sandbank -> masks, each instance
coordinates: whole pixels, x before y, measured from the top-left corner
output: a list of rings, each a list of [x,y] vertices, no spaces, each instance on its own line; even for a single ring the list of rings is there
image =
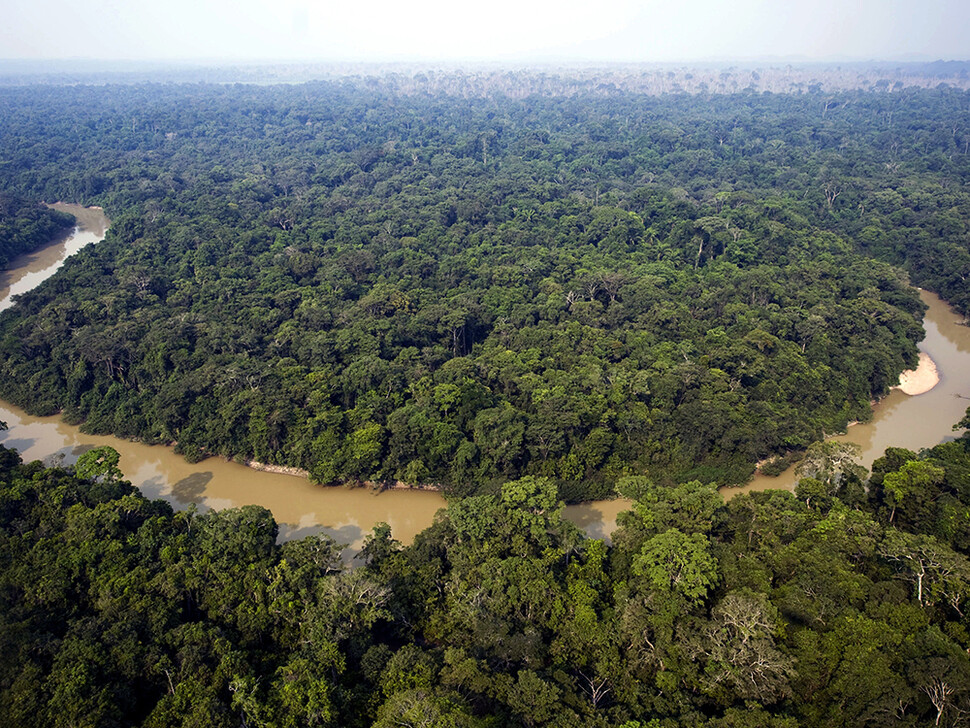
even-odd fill
[[[939,383],[940,379],[936,364],[928,354],[920,351],[918,367],[914,370],[908,370],[901,373],[898,388],[906,394],[915,396],[928,392]]]

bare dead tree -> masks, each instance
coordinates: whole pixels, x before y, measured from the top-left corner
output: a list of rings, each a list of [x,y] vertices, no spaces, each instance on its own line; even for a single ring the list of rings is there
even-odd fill
[[[939,725],[944,712],[947,707],[948,702],[953,693],[953,689],[946,681],[938,677],[931,680],[929,684],[920,687],[920,691],[927,695],[937,712],[937,714],[934,725]]]
[[[823,190],[828,206],[831,209],[837,197],[841,194],[841,190],[835,182],[827,182],[824,187]]]

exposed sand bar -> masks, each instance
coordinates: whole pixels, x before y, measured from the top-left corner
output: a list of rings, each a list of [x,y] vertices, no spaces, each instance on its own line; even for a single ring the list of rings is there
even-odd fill
[[[934,294],[921,289],[920,297],[928,307],[923,323],[927,337],[918,345],[921,353],[920,362],[914,373],[927,372],[919,377],[921,387],[897,387],[873,406],[873,417],[871,421],[849,427],[846,434],[832,437],[835,441],[855,443],[862,448],[861,464],[870,469],[874,460],[882,456],[888,446],[901,447],[917,452],[959,436],[951,427],[965,415],[970,397],[970,327],[963,325],[963,316],[955,312]],[[771,489],[793,489],[797,481],[793,467],[775,478],[757,474],[747,485],[723,490],[727,498],[742,492]]]
[[[60,201],[47,205],[51,208],[70,214],[76,218],[78,227],[82,230],[93,233],[97,237],[103,237],[109,223],[102,208],[98,206],[86,207],[79,205]]]
[[[899,384],[896,388],[908,395],[914,396],[923,394],[933,389],[941,381],[936,364],[928,353],[920,351],[919,356],[919,362],[916,370],[907,370],[901,373]]]

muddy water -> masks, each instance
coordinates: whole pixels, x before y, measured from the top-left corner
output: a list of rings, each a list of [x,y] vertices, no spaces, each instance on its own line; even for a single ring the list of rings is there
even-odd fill
[[[111,446],[121,454],[120,467],[125,475],[146,497],[164,499],[180,510],[195,502],[201,510],[226,508],[254,504],[268,508],[280,524],[280,539],[298,538],[323,531],[355,552],[361,548],[364,538],[377,523],[386,522],[391,526],[394,537],[409,544],[416,534],[431,525],[436,511],[447,506],[445,499],[434,491],[408,490],[375,491],[369,488],[325,487],[314,485],[303,477],[257,471],[243,465],[213,457],[192,465],[165,446],[151,446],[107,436],[86,435],[57,417],[32,417],[10,403],[0,402],[0,419],[8,424],[8,431],[0,433],[0,442],[21,452],[25,461],[40,460],[50,463],[73,464],[79,455],[94,447]],[[608,538],[616,526],[616,515],[627,507],[624,501],[604,501],[568,506],[565,515],[594,538]]]
[[[79,224],[74,230],[52,244],[32,253],[21,256],[11,261],[7,270],[0,273],[0,312],[14,305],[12,296],[24,293],[32,289],[54,273],[63,263],[65,259],[87,245],[99,241],[103,238],[108,225],[108,220],[99,208],[88,208],[56,202],[52,207],[75,216]]]
[[[0,402],[0,419],[8,423],[9,431],[0,434],[2,444],[19,450],[26,461],[38,459],[52,463],[72,464],[80,454],[93,447],[111,446],[121,454],[120,466],[125,476],[149,498],[161,498],[180,509],[196,502],[202,511],[254,504],[270,509],[280,525],[280,538],[296,538],[324,531],[355,552],[362,546],[364,536],[380,521],[390,523],[394,537],[409,543],[417,533],[430,525],[436,512],[447,504],[439,494],[427,491],[375,491],[366,488],[318,487],[301,477],[256,471],[243,465],[213,457],[191,465],[167,447],[147,445],[107,436],[87,435],[56,417],[32,417],[10,404]]]
[[[380,521],[390,524],[394,538],[409,544],[417,533],[431,525],[436,512],[447,505],[442,495],[429,491],[401,490],[375,491],[368,488],[320,487],[301,477],[259,471],[214,457],[191,465],[167,447],[145,445],[108,436],[87,435],[56,417],[34,417],[0,400],[0,417],[10,428],[0,434],[0,443],[18,449],[26,461],[37,460],[72,465],[80,454],[93,447],[111,446],[121,454],[120,466],[126,478],[150,498],[161,498],[180,509],[195,503],[201,509],[220,509],[252,504],[268,507],[280,525],[281,539],[297,538],[322,531],[332,536],[352,554],[360,549],[364,538]],[[75,215],[80,225],[72,236],[12,263],[11,269],[1,275],[0,310],[14,305],[9,294],[27,291],[57,270],[66,257],[85,245],[102,239],[109,222],[100,210],[60,204],[56,207]],[[617,513],[625,507],[625,501],[606,501],[567,507],[566,516],[594,537],[607,538],[615,528]]]
[[[617,516],[623,511],[629,510],[632,506],[632,501],[621,498],[611,500],[594,501],[566,506],[563,516],[582,529],[589,537],[609,541],[612,534],[617,526]]]
[[[0,400],[0,417],[10,428],[0,434],[0,443],[19,449],[25,459],[71,464],[88,448],[110,445],[121,454],[120,469],[147,497],[164,499],[179,509],[194,503],[201,509],[234,507],[256,503],[269,509],[280,525],[280,537],[287,540],[323,531],[348,547],[348,555],[360,550],[365,536],[380,521],[391,525],[393,536],[406,544],[432,523],[435,513],[447,504],[436,492],[407,490],[375,491],[365,488],[319,487],[297,476],[261,472],[216,457],[191,465],[167,447],[143,445],[107,436],[86,435],[55,417],[35,418]],[[925,323],[927,338],[919,345],[937,364],[942,380],[931,392],[914,397],[895,391],[878,404],[872,422],[851,427],[847,435],[836,438],[858,443],[863,449],[863,463],[868,467],[890,444],[915,449],[931,446],[955,435],[949,428],[963,416],[970,396],[970,328],[958,324],[959,317],[932,293],[920,293],[930,307]],[[55,207],[75,215],[80,223],[74,234],[40,251],[11,262],[11,269],[0,274],[0,311],[14,305],[9,296],[27,291],[54,273],[68,255],[102,238],[109,222],[100,210],[59,204]],[[628,500],[594,502],[566,507],[566,517],[595,538],[607,538],[615,530],[618,513],[630,507]],[[748,490],[794,487],[795,477],[792,469],[777,478],[758,477],[746,486],[722,491],[727,496]]]
[[[915,451],[952,439],[959,434],[951,427],[962,418],[970,401],[970,327],[962,325],[962,318],[937,296],[927,291],[920,291],[921,298],[929,307],[923,323],[927,335],[919,345],[920,350],[927,353],[936,364],[941,381],[928,392],[912,397],[896,389],[875,405],[873,419],[867,423],[850,426],[846,434],[834,436],[833,440],[858,444],[862,449],[861,464],[867,468],[891,446],[903,447]],[[721,491],[728,497],[741,492],[776,488],[793,489],[797,480],[793,467],[778,477],[758,476],[741,488],[726,488]]]
[[[108,436],[87,435],[56,417],[32,417],[12,405],[0,401],[0,419],[8,423],[8,431],[0,433],[0,443],[19,450],[26,461],[37,459],[70,465],[88,448],[110,445],[121,454],[120,466],[126,477],[148,497],[165,499],[178,509],[195,502],[202,509],[218,509],[253,504],[270,508],[280,525],[281,538],[295,538],[324,530],[352,552],[360,549],[364,537],[378,522],[388,522],[395,537],[406,543],[431,524],[435,513],[447,504],[439,494],[426,491],[375,491],[363,488],[321,488],[300,477],[256,471],[245,466],[215,458],[191,465],[167,447],[142,445]],[[60,204],[56,208],[74,214],[80,224],[73,235],[11,263],[11,268],[0,276],[0,310],[14,305],[9,296],[27,291],[54,273],[66,257],[88,244],[101,240],[109,222],[100,210]]]

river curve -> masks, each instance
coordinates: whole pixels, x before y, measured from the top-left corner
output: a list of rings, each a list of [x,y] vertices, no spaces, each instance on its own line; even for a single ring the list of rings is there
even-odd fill
[[[408,489],[382,491],[360,487],[320,487],[299,476],[260,471],[216,457],[192,465],[166,446],[151,446],[110,436],[89,435],[55,417],[35,417],[0,399],[0,418],[10,429],[0,433],[0,443],[19,450],[25,461],[40,460],[53,464],[72,465],[80,454],[93,447],[110,446],[119,452],[121,472],[147,497],[164,499],[179,510],[195,503],[201,510],[229,508],[252,504],[268,507],[279,524],[282,541],[325,531],[355,554],[362,546],[364,537],[381,521],[390,524],[393,536],[407,545],[417,533],[431,525],[437,511],[447,505],[441,494],[432,491]],[[66,259],[84,246],[102,240],[109,222],[100,209],[59,203],[53,207],[74,215],[79,223],[72,234],[40,250],[12,261],[8,270],[0,273],[0,310],[16,305],[11,296],[26,292],[54,273]],[[626,501],[606,501],[567,506],[566,516],[593,537],[607,539],[614,529],[618,512],[626,508]]]
[[[846,433],[833,436],[833,440],[858,444],[862,450],[860,463],[867,468],[890,447],[903,447],[917,452],[955,438],[959,433],[953,431],[952,426],[961,420],[970,401],[970,327],[963,325],[962,318],[937,296],[922,289],[919,296],[928,307],[923,323],[927,335],[918,345],[920,352],[926,354],[935,365],[939,380],[932,388],[922,394],[911,396],[896,388],[874,405],[872,418],[869,422],[851,425]],[[727,498],[743,492],[773,489],[793,489],[797,481],[794,466],[777,477],[757,475],[744,486],[721,489]]]
[[[215,457],[191,465],[169,447],[148,445],[108,436],[88,435],[57,417],[32,417],[13,405],[0,400],[0,417],[10,428],[0,434],[0,443],[19,450],[24,459],[71,465],[86,449],[108,445],[120,452],[122,473],[148,498],[160,498],[181,509],[194,503],[201,509],[220,509],[252,504],[268,507],[280,525],[280,539],[287,540],[325,531],[355,554],[362,546],[364,537],[381,521],[390,524],[394,537],[406,544],[432,523],[435,515],[447,502],[438,492],[423,490],[375,490],[368,488],[320,487],[299,476],[259,471]],[[962,417],[970,392],[970,327],[960,325],[959,316],[931,292],[920,292],[929,309],[924,324],[928,334],[918,347],[937,364],[941,382],[925,394],[910,396],[896,389],[876,405],[872,422],[850,427],[848,433],[834,439],[855,442],[863,448],[862,463],[867,467],[890,445],[918,450],[954,437],[950,427]],[[76,216],[78,224],[73,233],[43,249],[14,260],[8,270],[0,274],[0,311],[15,304],[11,296],[28,291],[55,272],[67,257],[86,245],[102,239],[109,222],[100,209],[59,203],[53,207]],[[616,526],[617,515],[631,505],[625,498],[567,506],[565,516],[593,538],[609,538]],[[745,486],[721,489],[726,498],[745,491],[795,487],[794,467],[776,478],[758,475]]]

